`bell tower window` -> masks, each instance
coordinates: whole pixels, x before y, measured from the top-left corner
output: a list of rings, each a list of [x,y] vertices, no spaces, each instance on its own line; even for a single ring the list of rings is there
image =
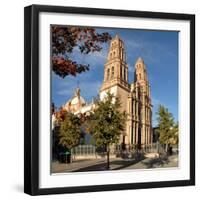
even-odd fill
[[[120,78],[122,78],[122,66],[120,66]]]
[[[124,67],[124,79],[126,82],[126,69]]]
[[[115,77],[114,76],[114,66],[112,66],[112,69],[111,78]]]
[[[109,80],[110,74],[110,69],[107,69],[107,80]]]

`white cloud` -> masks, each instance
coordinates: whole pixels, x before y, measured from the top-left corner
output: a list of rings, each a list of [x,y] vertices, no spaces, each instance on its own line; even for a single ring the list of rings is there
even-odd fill
[[[89,102],[92,101],[92,97],[96,97],[97,96],[101,86],[102,82],[100,81],[90,82],[92,81],[86,81],[78,85],[81,90],[81,96],[86,99],[85,100]],[[72,97],[73,97],[74,92],[77,85],[74,84],[74,82],[70,82],[67,84],[63,84],[60,88],[56,93],[61,96],[66,96],[66,101],[67,101]]]
[[[144,61],[146,61],[146,63],[152,62],[156,64],[157,64],[160,62],[159,57],[155,57],[155,52],[159,52],[159,55],[162,55],[166,57],[164,58],[171,58],[176,56],[178,55],[174,52],[168,47],[162,43],[154,42],[148,40],[148,41],[144,38],[136,36],[136,38],[129,38],[124,41],[127,54],[127,58],[129,59],[129,62],[133,62],[134,65],[135,60],[130,60],[130,57],[131,59],[133,55],[138,57],[140,56],[144,58]]]
[[[57,95],[64,96],[73,96],[73,91],[70,89],[61,89],[57,91]]]
[[[102,65],[106,62],[108,50],[109,46],[108,45],[110,44],[102,44],[101,47],[102,45],[102,50],[98,52],[91,52],[88,54],[82,54],[79,49],[80,48],[76,47],[73,49],[73,53],[71,55],[70,53],[70,58],[76,61],[77,63],[88,64],[90,65],[90,67]]]

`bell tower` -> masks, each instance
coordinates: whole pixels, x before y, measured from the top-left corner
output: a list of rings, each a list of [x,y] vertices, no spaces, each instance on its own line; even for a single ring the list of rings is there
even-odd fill
[[[108,53],[107,60],[104,67],[104,78],[103,83],[100,90],[100,98],[102,99],[107,91],[109,91],[114,94],[117,95],[118,92],[119,94],[119,89],[117,92],[117,88],[121,88],[121,90],[129,91],[128,76],[128,66],[126,62],[126,58],[123,41],[120,39],[118,35],[116,35],[112,40],[110,44],[110,47]]]
[[[100,91],[100,100],[103,100],[108,92],[119,98],[121,104],[121,108],[119,109],[123,112],[124,110],[127,114],[128,109],[127,106],[128,101],[127,101],[129,93],[130,93],[130,86],[128,82],[128,66],[126,62],[126,57],[124,48],[124,44],[123,42],[117,34],[111,41],[108,53],[107,60],[104,66],[104,78]],[[122,135],[120,139],[121,144],[122,143],[127,143],[127,134],[126,136],[127,129]]]
[[[104,67],[104,80],[102,85],[101,90],[102,91],[106,89],[110,88],[115,85],[119,85],[123,88],[128,89],[128,67],[126,62],[124,46],[123,42],[119,37],[117,34],[112,41],[111,41],[106,63]]]
[[[143,86],[147,84],[148,84],[147,74],[146,70],[146,66],[142,58],[140,57],[139,57],[136,62],[135,67],[135,83],[136,81],[139,85]]]
[[[132,130],[130,135],[131,137],[131,143],[136,144],[141,148],[146,147],[152,143],[152,107],[151,100],[150,87],[147,76],[146,66],[142,58],[140,57],[136,60],[135,67],[135,72],[134,83],[131,84],[131,93],[129,99],[130,102],[132,107],[130,117],[131,115],[131,122]]]

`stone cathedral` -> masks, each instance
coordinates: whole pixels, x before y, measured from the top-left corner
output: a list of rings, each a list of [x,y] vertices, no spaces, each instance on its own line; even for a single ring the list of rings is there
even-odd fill
[[[111,41],[106,63],[104,67],[104,79],[101,88],[99,92],[100,100],[103,100],[108,91],[115,96],[119,97],[121,104],[121,111],[125,111],[127,113],[128,117],[125,130],[120,139],[120,144],[126,144],[127,146],[134,145],[138,145],[139,148],[146,147],[152,143],[152,107],[151,102],[150,87],[147,76],[146,66],[142,58],[138,58],[135,64],[134,81],[131,85],[128,81],[128,66],[126,62],[126,58],[124,46],[123,42],[117,34],[114,39]],[[94,103],[87,104],[83,98],[80,94],[80,90],[78,87],[75,92],[73,97],[63,105],[63,108],[68,111],[75,113],[73,114],[86,113],[92,111],[95,107]]]
[[[146,66],[142,58],[138,58],[135,64],[134,81],[131,85],[128,81],[128,66],[126,62],[126,58],[124,46],[123,42],[117,34],[111,42],[107,58],[107,61],[104,67],[104,78],[103,83],[100,90],[100,99],[102,100],[105,96],[108,91],[114,95],[119,97],[121,104],[121,110],[126,112],[128,115],[128,119],[126,125],[126,131],[121,135],[120,142],[127,145],[133,145],[137,144],[139,147],[144,147],[150,145],[152,142],[152,110],[150,88],[147,75]]]

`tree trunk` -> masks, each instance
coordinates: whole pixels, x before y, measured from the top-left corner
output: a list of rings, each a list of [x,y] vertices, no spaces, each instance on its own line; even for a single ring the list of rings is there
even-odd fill
[[[72,163],[73,159],[73,158],[72,155],[73,157],[72,153],[72,149],[70,149],[70,163]]]
[[[67,163],[72,163],[72,158],[71,149],[69,149],[68,152],[67,156],[66,154]]]
[[[168,152],[168,143],[166,143],[166,145],[165,150],[167,154]]]
[[[107,146],[107,170],[111,169],[110,168],[110,157],[109,159],[110,152],[110,148],[108,143]]]

